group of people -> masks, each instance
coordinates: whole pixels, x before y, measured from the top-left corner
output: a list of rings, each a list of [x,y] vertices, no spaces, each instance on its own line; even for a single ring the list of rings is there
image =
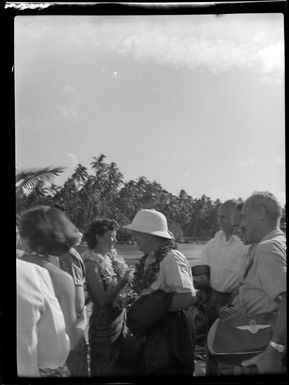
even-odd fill
[[[218,210],[218,218],[220,229],[212,240],[205,245],[199,266],[193,267],[193,271],[195,287],[201,290],[210,288],[210,296],[206,309],[208,318],[207,359],[206,375],[231,374],[276,373],[286,371],[286,349],[287,337],[286,314],[286,276],[287,268],[286,245],[286,234],[280,230],[280,222],[282,214],[282,207],[273,194],[266,192],[256,192],[243,203],[239,203],[233,200],[226,201]],[[241,363],[241,367],[224,363],[218,361],[217,357],[212,354],[212,347],[219,319],[235,315],[240,316],[247,315],[251,316],[270,313],[276,313],[275,324],[272,337],[264,351]],[[250,337],[253,341],[254,329]]]
[[[159,375],[194,376],[194,352],[198,336],[196,316],[202,292],[207,294],[206,315],[207,375],[224,374],[224,366],[212,353],[210,346],[214,337],[217,322],[221,314],[235,312],[255,314],[276,310],[277,314],[273,336],[265,350],[251,359],[243,362],[244,373],[248,373],[247,367],[255,367],[260,374],[286,371],[286,238],[280,227],[282,209],[276,198],[268,192],[257,192],[247,199],[243,205],[231,199],[218,208],[219,231],[204,247],[202,256],[197,266],[191,267],[187,258],[178,250],[173,234],[169,231],[166,217],[158,211],[151,209],[143,209],[138,212],[131,223],[123,227],[132,232],[139,249],[145,254],[135,266],[129,266],[116,251],[118,224],[115,220],[106,218],[95,219],[88,226],[82,238],[89,248],[80,256],[76,249],[82,235],[59,207],[40,206],[24,212],[21,216],[17,227],[19,232],[21,253],[17,259],[17,359],[18,375],[26,377],[49,376],[108,377],[112,376]],[[227,374],[242,374],[240,367],[226,365]],[[85,308],[89,302],[93,308],[88,321]],[[88,322],[88,342],[84,336]]]

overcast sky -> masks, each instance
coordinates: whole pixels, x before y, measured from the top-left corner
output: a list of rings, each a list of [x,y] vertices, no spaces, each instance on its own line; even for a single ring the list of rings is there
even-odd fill
[[[255,190],[270,190],[285,204],[285,128],[284,95],[284,43],[283,14],[248,14],[244,15],[106,16],[17,16],[15,20],[16,138],[16,162],[18,168],[42,167],[50,165],[67,167],[66,172],[55,180],[61,184],[72,173],[77,162],[88,166],[94,157],[105,153],[107,162],[116,162],[126,181],[141,176],[158,182],[171,193],[178,194],[182,188],[191,196],[198,197],[205,194],[213,199],[246,198]]]

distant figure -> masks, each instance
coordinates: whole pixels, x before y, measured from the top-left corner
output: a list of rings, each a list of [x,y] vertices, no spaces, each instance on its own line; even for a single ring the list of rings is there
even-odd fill
[[[23,377],[40,377],[40,369],[55,369],[63,365],[68,355],[70,348],[69,338],[66,332],[64,317],[57,299],[55,295],[50,276],[47,270],[35,264],[30,263],[20,260],[16,260],[17,276],[17,366],[18,376]]]
[[[76,298],[75,295],[75,287],[71,276],[59,268],[58,258],[63,254],[68,252],[79,238],[79,231],[66,216],[63,211],[53,207],[43,206],[38,206],[23,213],[20,219],[19,226],[21,245],[25,252],[22,260],[39,265],[47,269],[50,275],[56,296],[62,309],[65,321],[67,334],[69,334],[71,351],[75,348],[83,337],[86,323],[86,314],[84,310],[77,314],[75,307]],[[69,370],[65,364],[63,367],[53,371],[48,370],[42,372],[42,376],[69,376]]]
[[[242,202],[240,203],[239,203],[233,208],[231,216],[231,223],[233,230],[233,235],[238,236],[243,243],[246,244],[246,242],[244,234],[244,230],[241,226],[241,222],[242,218],[241,214],[244,203]]]
[[[233,234],[233,227],[231,223],[231,217],[233,209],[237,206],[237,201],[233,200],[228,200],[221,205],[218,210],[218,221],[220,230],[216,233],[215,237],[208,242],[204,247],[201,259],[199,265],[192,268],[194,280],[194,284],[197,289],[201,289],[212,288],[208,309],[209,324],[212,324],[217,317],[221,308],[229,303],[231,298],[231,294],[238,285],[241,277],[241,272],[244,265],[246,256],[248,251],[248,246],[244,245],[238,236]]]

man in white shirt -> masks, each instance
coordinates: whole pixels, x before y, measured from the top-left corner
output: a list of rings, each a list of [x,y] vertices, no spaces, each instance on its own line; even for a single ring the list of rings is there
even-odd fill
[[[17,259],[16,261],[17,271],[17,366],[18,376],[23,377],[36,377],[40,376],[39,369],[44,368],[49,368],[54,369],[64,364],[68,355],[70,348],[69,336],[66,333],[64,317],[54,291],[48,271],[40,266]]]
[[[198,289],[212,289],[208,310],[209,320],[210,325],[217,318],[220,308],[228,304],[231,299],[231,294],[238,285],[241,278],[241,274],[249,246],[245,246],[237,235],[233,235],[233,227],[231,223],[231,217],[233,209],[237,206],[238,202],[234,200],[228,200],[221,205],[218,210],[218,221],[220,230],[216,233],[215,237],[208,242],[204,247],[200,264],[192,268],[194,279],[194,286]]]

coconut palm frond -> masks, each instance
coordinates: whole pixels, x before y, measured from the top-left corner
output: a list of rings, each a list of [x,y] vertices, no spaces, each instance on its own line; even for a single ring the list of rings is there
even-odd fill
[[[40,182],[44,183],[53,181],[55,177],[62,173],[65,169],[62,167],[53,167],[49,166],[49,167],[24,170],[17,172],[16,177],[16,195],[22,194],[24,189],[32,189],[36,187]]]

